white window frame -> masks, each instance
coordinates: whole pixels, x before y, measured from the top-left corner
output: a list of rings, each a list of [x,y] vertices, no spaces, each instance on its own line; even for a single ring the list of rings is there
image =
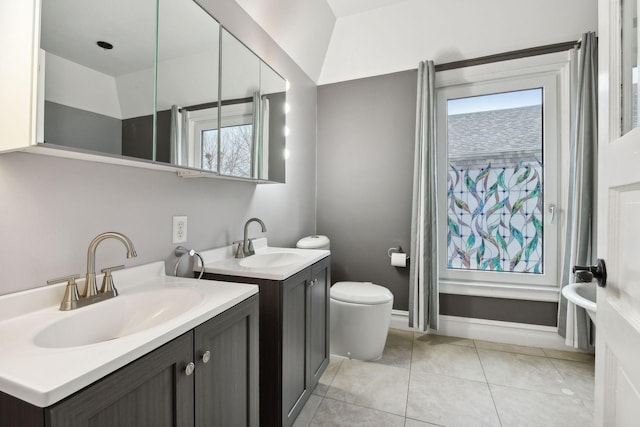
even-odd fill
[[[188,135],[189,141],[193,141],[193,148],[190,152],[192,156],[189,160],[190,164],[198,168],[202,168],[202,131],[215,130],[221,131],[218,127],[218,107],[191,111],[189,118],[189,126]],[[222,127],[226,127],[253,124],[253,118],[252,111],[253,103],[243,103],[241,104],[223,105],[221,112]],[[216,166],[215,172],[219,173]]]
[[[564,212],[567,189],[560,184],[567,181],[568,170],[562,170],[561,165],[568,162],[569,141],[570,77],[569,52],[557,53],[451,70],[436,73],[436,84],[438,156],[438,189],[440,196],[438,217],[440,262],[441,292],[495,297],[529,299],[545,301],[557,301],[561,268],[560,259],[564,231],[560,212]],[[544,189],[543,274],[449,269],[447,265],[447,128],[447,99],[514,91],[543,87],[543,181]],[[552,224],[549,209],[553,205],[557,210]]]

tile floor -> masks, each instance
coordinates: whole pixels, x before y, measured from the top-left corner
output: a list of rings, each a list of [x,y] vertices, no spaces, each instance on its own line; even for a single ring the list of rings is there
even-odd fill
[[[332,356],[330,363],[316,388],[293,426],[395,426],[418,427],[422,426],[471,427],[477,426],[520,427],[583,427],[592,425],[594,374],[594,356],[585,354],[433,335],[428,335],[398,330],[390,330],[383,357],[377,362],[364,362]]]

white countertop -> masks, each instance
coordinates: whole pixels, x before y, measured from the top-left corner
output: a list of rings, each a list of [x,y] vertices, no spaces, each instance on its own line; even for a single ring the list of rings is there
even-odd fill
[[[288,265],[265,268],[251,268],[240,265],[241,259],[235,259],[235,246],[233,245],[199,252],[204,260],[204,271],[210,273],[233,276],[257,278],[273,280],[284,280],[320,260],[330,255],[330,250],[269,247],[266,238],[260,238],[253,241],[254,249],[256,255],[262,254],[284,252],[297,254],[301,255],[301,261]],[[197,258],[194,266],[195,272],[200,272],[201,268],[200,262]]]
[[[43,287],[0,297],[0,390],[39,407],[46,407],[66,397],[188,331],[257,293],[258,287],[253,285],[165,276],[165,262],[158,262],[113,272],[114,281],[122,297],[139,292],[162,288],[195,288],[202,296],[202,300],[188,310],[156,326],[111,340],[82,346],[57,348],[44,348],[35,344],[34,337],[48,326],[81,310],[90,310],[95,306],[116,301],[118,297],[75,310],[63,312],[58,309],[66,284]],[[79,288],[83,288],[83,280],[78,280]]]

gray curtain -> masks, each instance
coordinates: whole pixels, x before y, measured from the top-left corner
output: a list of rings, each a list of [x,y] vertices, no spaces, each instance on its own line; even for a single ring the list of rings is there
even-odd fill
[[[188,112],[184,109],[181,113],[181,108],[175,104],[171,108],[170,141],[171,164],[187,166],[188,164],[188,139],[186,135],[188,123]]]
[[[594,32],[583,34],[577,57],[576,85],[572,112],[569,190],[565,251],[563,261],[562,286],[574,281],[571,269],[575,265],[592,265],[596,254],[596,222],[595,215],[597,211],[597,75],[597,40]],[[590,320],[584,309],[568,304],[566,299],[561,296],[558,323],[558,333],[566,339],[566,343],[574,347],[586,349],[590,348]]]
[[[424,331],[430,328],[438,330],[438,302],[439,293],[438,280],[438,270],[437,201],[436,136],[435,71],[433,61],[424,61],[419,64],[418,70],[414,170],[412,215],[411,226],[411,250],[409,304],[409,326]]]

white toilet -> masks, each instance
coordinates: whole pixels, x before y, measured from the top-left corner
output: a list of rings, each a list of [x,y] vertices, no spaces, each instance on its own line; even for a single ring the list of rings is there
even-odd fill
[[[393,300],[393,295],[387,288],[367,282],[338,282],[332,286],[330,296],[330,320],[331,324],[330,335],[330,352],[337,355],[362,360],[376,360],[382,357],[390,323]]]
[[[330,350],[331,354],[362,360],[376,360],[382,357],[390,323],[393,303],[393,294],[385,287],[368,282],[337,282],[330,289]],[[325,236],[309,236],[298,241],[297,247],[307,249],[329,249],[330,245],[329,239]]]

